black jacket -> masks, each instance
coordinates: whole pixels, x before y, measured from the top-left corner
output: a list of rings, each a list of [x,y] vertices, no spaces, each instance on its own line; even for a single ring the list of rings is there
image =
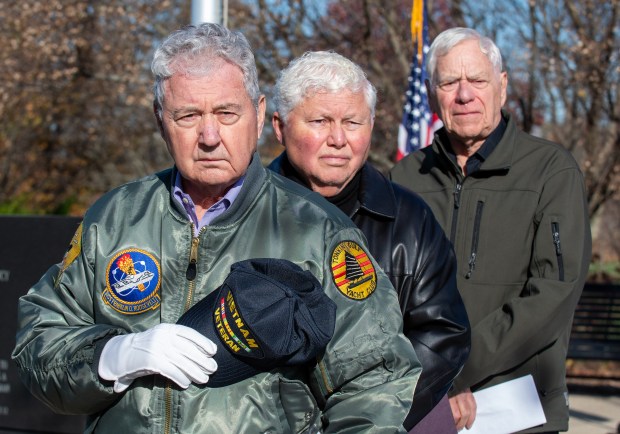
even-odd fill
[[[358,199],[359,205],[350,216],[367,238],[371,254],[389,277],[398,294],[403,317],[404,333],[411,341],[423,368],[414,396],[412,409],[404,424],[405,428],[410,429],[426,415],[446,393],[465,362],[469,353],[470,343],[470,330],[465,308],[456,285],[456,262],[451,244],[425,202],[416,194],[390,181],[367,162],[362,169]],[[284,152],[269,165],[269,169],[284,175],[281,164],[286,156]]]

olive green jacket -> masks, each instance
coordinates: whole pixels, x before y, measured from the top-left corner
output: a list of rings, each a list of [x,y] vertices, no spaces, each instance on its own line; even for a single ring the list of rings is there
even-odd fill
[[[240,192],[230,208],[194,237],[192,224],[170,193],[176,171],[170,170],[125,185],[103,196],[87,213],[62,264],[53,267],[19,302],[19,325],[13,357],[23,380],[34,394],[57,412],[89,415],[86,433],[203,433],[378,432],[400,432],[412,401],[414,389],[421,368],[410,343],[403,335],[398,299],[387,278],[372,259],[366,258],[364,237],[342,213],[317,195],[264,169],[255,154]],[[161,376],[151,375],[136,379],[125,393],[115,395],[110,384],[97,376],[98,353],[110,336],[146,330],[160,323],[175,323],[182,313],[221,284],[235,261],[261,257],[285,258],[312,272],[337,305],[336,328],[323,357],[313,367],[277,369],[222,388],[193,384],[185,391]],[[354,252],[366,279],[357,286],[344,282],[336,268],[343,266],[345,252]],[[133,261],[134,269],[123,279],[119,259],[124,255]],[[139,291],[124,291],[140,277]]]
[[[480,170],[466,177],[447,153],[448,140],[444,129],[438,131],[431,146],[409,155],[393,168],[390,178],[422,195],[453,243],[457,257],[457,285],[465,303],[472,329],[472,343],[469,358],[455,382],[455,390],[480,389],[528,374],[533,375],[548,423],[532,432],[566,430],[568,425],[567,389],[565,379],[565,360],[573,313],[583,288],[591,255],[591,240],[583,176],[570,153],[561,146],[519,131],[509,116],[507,127],[498,145],[482,164]]]

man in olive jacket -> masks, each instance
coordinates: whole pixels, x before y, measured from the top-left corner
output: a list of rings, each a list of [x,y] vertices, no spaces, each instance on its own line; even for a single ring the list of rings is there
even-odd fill
[[[473,425],[476,411],[475,400],[471,392],[529,374],[533,377],[546,417],[545,425],[530,428],[527,432],[555,432],[568,430],[568,399],[565,381],[565,360],[573,312],[583,287],[591,254],[591,242],[583,177],[571,154],[559,145],[527,134],[517,129],[514,119],[501,110],[506,98],[507,75],[502,70],[501,54],[493,42],[470,29],[456,28],[445,31],[436,38],[429,52],[427,88],[431,107],[445,124],[437,133],[431,146],[411,154],[393,168],[391,178],[419,193],[427,202],[453,243],[457,257],[457,284],[465,303],[472,328],[471,353],[451,392],[451,405],[458,428]]]

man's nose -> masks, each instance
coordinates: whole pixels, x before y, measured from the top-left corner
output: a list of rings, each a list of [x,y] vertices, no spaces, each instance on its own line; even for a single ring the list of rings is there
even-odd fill
[[[330,134],[328,140],[328,144],[335,147],[340,148],[346,145],[347,141],[345,132],[341,124],[337,122],[333,122],[330,128]]]
[[[458,81],[457,88],[457,97],[458,101],[462,103],[466,103],[472,100],[474,96],[473,88],[471,83],[466,79],[462,79]]]
[[[216,119],[214,115],[210,114],[203,115],[203,117],[199,127],[199,141],[204,144],[208,146],[213,146],[218,145],[221,139],[219,133],[219,124]]]

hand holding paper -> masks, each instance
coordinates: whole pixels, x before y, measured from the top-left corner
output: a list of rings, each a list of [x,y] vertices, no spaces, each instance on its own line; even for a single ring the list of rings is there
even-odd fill
[[[523,377],[481,390],[473,393],[477,406],[477,413],[475,421],[470,429],[461,430],[460,434],[509,434],[546,423],[546,419],[532,376],[528,375]]]
[[[476,401],[470,389],[469,388],[449,398],[449,402],[455,422],[457,431],[465,428],[470,429],[475,420],[476,416]]]

